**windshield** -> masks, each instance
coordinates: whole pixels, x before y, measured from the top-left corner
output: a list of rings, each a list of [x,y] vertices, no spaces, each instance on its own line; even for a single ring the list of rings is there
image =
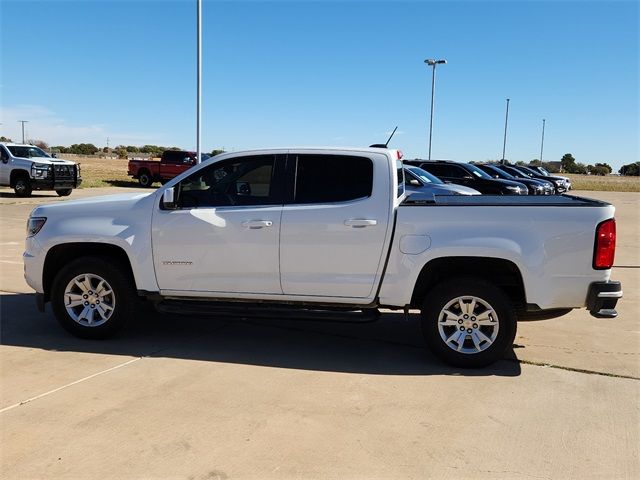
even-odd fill
[[[404,167],[425,183],[442,184],[445,183],[435,176],[428,172],[418,167]]]
[[[511,179],[515,178],[509,173],[505,170],[496,165],[486,165],[485,168],[487,168],[493,172],[495,172],[500,178],[507,179]]]
[[[14,157],[29,158],[40,158],[38,157],[46,158],[50,158],[49,154],[37,147],[31,146],[7,146],[11,153]]]
[[[520,166],[518,169],[524,173],[524,174],[529,176],[531,177],[537,175],[537,173],[529,168],[528,167]]]
[[[492,177],[477,167],[471,164],[466,164],[466,165],[471,172],[476,176],[480,178],[488,179],[492,179]]]
[[[545,168],[541,167],[537,167],[539,172],[543,174],[545,176],[550,176],[550,174]]]

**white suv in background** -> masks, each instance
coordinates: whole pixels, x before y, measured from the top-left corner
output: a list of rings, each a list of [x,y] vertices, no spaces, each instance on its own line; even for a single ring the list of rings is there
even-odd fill
[[[43,150],[33,145],[7,143],[1,142],[0,147],[0,186],[8,186],[14,189],[16,196],[23,197],[29,197],[33,190],[55,190],[59,196],[67,196],[71,194],[73,188],[77,187],[81,184],[80,165],[67,160],[53,158]]]

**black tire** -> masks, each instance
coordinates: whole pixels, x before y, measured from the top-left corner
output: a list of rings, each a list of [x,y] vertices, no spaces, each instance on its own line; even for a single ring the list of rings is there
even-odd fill
[[[144,188],[148,188],[152,186],[153,182],[153,178],[152,178],[150,173],[146,170],[142,170],[139,174],[138,179],[140,186]]]
[[[19,197],[27,197],[31,196],[32,189],[31,183],[29,178],[25,176],[20,176],[15,180],[13,188],[16,196]]]
[[[447,281],[437,286],[427,295],[422,308],[422,329],[425,340],[430,349],[439,359],[454,366],[466,368],[480,368],[491,364],[503,358],[507,350],[512,347],[517,327],[517,319],[512,303],[501,289],[490,283],[478,278],[463,277]],[[472,311],[463,311],[459,300],[462,296],[468,298],[462,300],[462,304],[468,309],[475,305]],[[461,342],[453,338],[456,334],[462,338]],[[444,312],[446,306],[451,316]]]
[[[59,189],[61,190],[56,190],[56,193],[61,197],[68,196],[71,194],[73,189]]]
[[[132,316],[136,306],[135,286],[127,273],[126,267],[120,263],[110,258],[88,256],[76,259],[61,269],[54,279],[51,291],[51,301],[53,311],[59,323],[69,332],[81,338],[98,339],[108,338],[121,329]],[[94,312],[87,311],[94,317],[98,312],[97,324],[89,325],[87,318],[74,319],[67,310],[66,301],[71,299],[64,293],[68,286],[73,280],[82,275],[97,276],[105,281],[112,294],[101,298],[103,302],[102,309],[111,304],[113,308],[107,319],[100,318],[101,314],[96,307]],[[74,307],[77,316],[82,317],[80,311],[91,306],[95,302],[98,292],[89,291],[93,294],[86,301],[79,299],[84,304]],[[95,278],[89,279],[91,288],[99,287],[99,282]]]

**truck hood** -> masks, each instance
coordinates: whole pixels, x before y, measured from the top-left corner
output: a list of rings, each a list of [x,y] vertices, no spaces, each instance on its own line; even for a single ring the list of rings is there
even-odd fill
[[[68,216],[75,216],[79,217],[90,216],[99,216],[112,213],[116,216],[121,213],[133,210],[142,202],[156,192],[150,192],[148,193],[129,193],[92,197],[84,199],[72,200],[44,205],[38,206],[32,211],[31,216],[49,217]]]
[[[33,157],[29,158],[25,157],[13,157],[22,160],[30,161],[35,163],[51,165],[74,165],[76,163],[68,160],[52,158],[42,157]]]

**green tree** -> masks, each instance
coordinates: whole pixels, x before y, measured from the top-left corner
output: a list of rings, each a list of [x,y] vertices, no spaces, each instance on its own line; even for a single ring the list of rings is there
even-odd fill
[[[575,163],[571,168],[571,170],[567,170],[568,173],[587,174],[589,171],[588,166],[584,164],[580,163]]]
[[[99,149],[93,144],[82,143],[80,144],[74,144],[69,147],[69,153],[83,155],[92,155],[98,152]]]
[[[534,159],[530,161],[530,165],[533,166],[541,166],[542,164],[542,162],[538,159]]]
[[[637,162],[625,165],[624,165],[619,169],[619,173],[622,175],[629,176],[640,176],[640,162]]]
[[[211,152],[211,156],[214,156],[220,154],[225,153],[225,151],[220,149],[213,149]]]
[[[4,136],[0,136],[0,142],[12,142],[12,139],[9,138]]]
[[[115,153],[116,153],[119,159],[126,159],[127,157],[127,151],[125,147],[121,146],[120,146],[115,149]]]
[[[50,148],[52,149],[50,150],[60,153],[70,153],[68,147],[62,146],[54,146]]]
[[[573,170],[576,168],[576,161],[572,154],[571,153],[567,153],[561,158],[561,162],[562,168],[565,172],[572,173],[580,173]]]
[[[594,167],[601,167],[607,170],[607,174],[611,173],[613,170],[611,166],[609,164],[605,163],[596,163]]]
[[[140,149],[136,146],[127,146],[126,148],[127,152],[132,153],[139,153],[140,151]]]

